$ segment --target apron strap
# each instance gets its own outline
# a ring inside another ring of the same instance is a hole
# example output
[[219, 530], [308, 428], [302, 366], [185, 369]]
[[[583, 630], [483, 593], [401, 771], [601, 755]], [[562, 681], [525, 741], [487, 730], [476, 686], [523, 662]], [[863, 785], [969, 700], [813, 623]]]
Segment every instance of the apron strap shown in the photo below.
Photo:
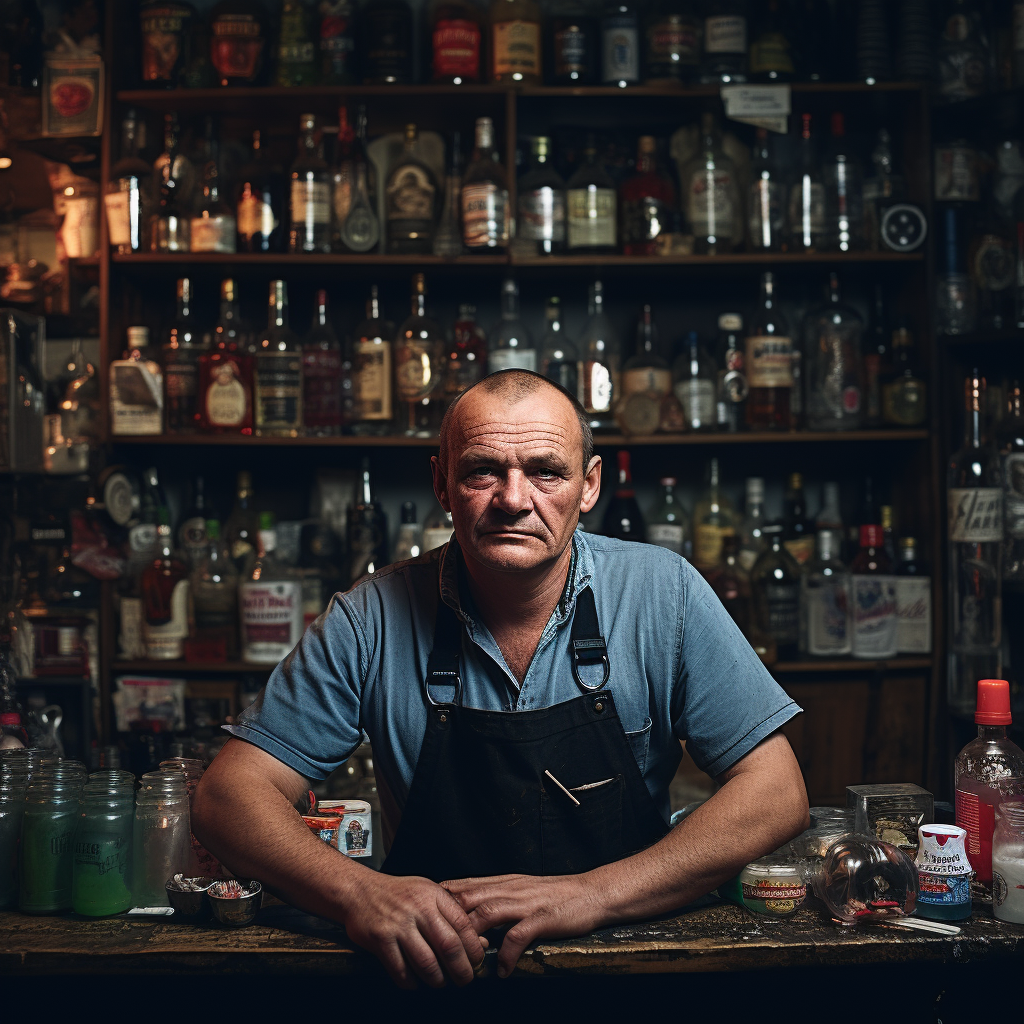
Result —
[[[462, 690], [459, 669], [459, 661], [461, 653], [463, 627], [454, 610], [439, 598], [434, 630], [433, 647], [428, 659], [427, 671], [423, 685], [426, 702], [431, 707], [461, 705]], [[430, 693], [430, 685], [454, 687], [454, 696], [450, 702], [439, 702], [434, 700]]]
[[[577, 684], [584, 693], [594, 692], [602, 689], [609, 679], [610, 669], [606, 644], [600, 630], [593, 591], [588, 585], [577, 594], [571, 633], [572, 674]], [[603, 674], [599, 683], [589, 684], [583, 681], [580, 674], [580, 666], [603, 664]]]

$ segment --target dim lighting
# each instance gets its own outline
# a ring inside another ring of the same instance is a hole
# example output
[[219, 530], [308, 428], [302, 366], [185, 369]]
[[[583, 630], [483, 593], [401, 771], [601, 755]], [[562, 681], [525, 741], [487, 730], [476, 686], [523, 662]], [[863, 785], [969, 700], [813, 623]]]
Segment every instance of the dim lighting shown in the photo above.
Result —
[[68, 197], [73, 196], [75, 192], [74, 186], [67, 186], [64, 190], [64, 195]]
[[9, 169], [12, 165], [12, 158], [5, 153], [0, 153], [0, 170], [4, 170]]

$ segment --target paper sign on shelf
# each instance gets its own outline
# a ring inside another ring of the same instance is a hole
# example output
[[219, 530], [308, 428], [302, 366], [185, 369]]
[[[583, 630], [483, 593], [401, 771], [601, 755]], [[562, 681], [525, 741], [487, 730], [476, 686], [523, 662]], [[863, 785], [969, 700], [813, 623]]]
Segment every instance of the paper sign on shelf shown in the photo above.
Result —
[[788, 84], [774, 85], [723, 85], [720, 90], [727, 117], [738, 122], [764, 128], [782, 134], [787, 131], [788, 117], [791, 112], [791, 90]]

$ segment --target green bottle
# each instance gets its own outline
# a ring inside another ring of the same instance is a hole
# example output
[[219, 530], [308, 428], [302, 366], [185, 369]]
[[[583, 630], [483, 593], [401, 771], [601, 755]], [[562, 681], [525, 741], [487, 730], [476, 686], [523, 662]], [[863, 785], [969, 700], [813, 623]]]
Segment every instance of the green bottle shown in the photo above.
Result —
[[310, 31], [309, 14], [302, 0], [283, 0], [275, 84], [280, 87], [308, 86], [316, 83], [316, 51]]

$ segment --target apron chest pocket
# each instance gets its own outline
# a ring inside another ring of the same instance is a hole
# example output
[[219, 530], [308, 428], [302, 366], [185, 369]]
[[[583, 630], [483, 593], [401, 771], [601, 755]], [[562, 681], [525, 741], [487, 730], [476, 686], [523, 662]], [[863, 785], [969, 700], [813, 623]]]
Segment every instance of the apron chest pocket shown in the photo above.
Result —
[[647, 716], [641, 729], [634, 732], [629, 732], [625, 734], [641, 774], [645, 772], [646, 764], [649, 748], [649, 743], [652, 726], [652, 719]]
[[620, 775], [610, 779], [597, 779], [594, 783], [571, 787], [571, 791], [579, 806], [555, 785], [546, 786], [541, 796], [541, 851], [544, 874], [567, 874], [584, 872], [621, 857], [623, 848], [623, 802], [626, 780]]

